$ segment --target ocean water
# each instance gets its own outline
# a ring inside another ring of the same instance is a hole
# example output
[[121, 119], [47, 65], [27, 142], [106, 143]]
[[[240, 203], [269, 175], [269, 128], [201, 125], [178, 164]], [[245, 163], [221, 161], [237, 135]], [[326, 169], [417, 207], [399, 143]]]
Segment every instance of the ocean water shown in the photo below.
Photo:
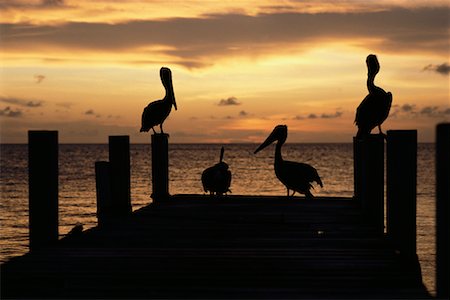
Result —
[[[59, 150], [59, 232], [62, 237], [77, 223], [82, 223], [85, 229], [96, 226], [96, 198], [94, 162], [108, 159], [108, 145], [104, 144], [99, 145], [87, 144], [80, 145], [70, 144], [61, 144]], [[12, 257], [24, 254], [28, 251], [28, 200], [27, 145], [0, 145], [0, 190], [1, 194], [0, 211], [0, 264]], [[285, 159], [308, 163], [317, 169], [324, 184], [323, 188], [317, 187], [311, 192], [318, 196], [353, 196], [353, 152], [352, 144], [288, 144], [283, 147], [283, 155]], [[418, 151], [417, 224], [417, 237], [418, 251], [424, 281], [430, 292], [434, 293], [435, 251], [435, 191], [434, 144], [419, 144]], [[231, 144], [225, 146], [224, 161], [228, 163], [233, 175], [231, 187], [232, 194], [263, 195], [286, 195], [286, 189], [276, 178], [273, 169], [274, 149], [269, 147], [255, 155], [253, 153], [257, 146], [253, 144]], [[218, 162], [221, 145], [215, 144], [169, 144], [169, 188], [171, 194], [192, 193], [203, 194], [200, 178], [204, 169]], [[151, 203], [151, 178], [150, 145], [130, 145], [131, 163], [131, 195], [133, 211]]]

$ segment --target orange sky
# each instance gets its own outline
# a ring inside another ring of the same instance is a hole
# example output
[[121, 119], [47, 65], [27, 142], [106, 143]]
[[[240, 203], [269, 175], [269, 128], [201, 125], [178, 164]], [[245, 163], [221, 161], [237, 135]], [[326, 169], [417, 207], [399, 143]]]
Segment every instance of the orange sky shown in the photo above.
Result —
[[52, 0], [40, 1], [0, 1], [0, 126], [2, 143], [26, 142], [28, 129], [59, 130], [60, 142], [73, 143], [106, 143], [109, 135], [128, 134], [134, 143], [148, 142], [148, 134], [139, 133], [141, 112], [148, 103], [164, 96], [164, 90], [159, 79], [159, 67], [171, 67], [178, 107], [163, 124], [173, 142], [261, 142], [276, 124], [287, 124], [289, 129], [288, 142], [350, 142], [356, 131], [353, 121], [356, 108], [367, 93], [365, 57], [372, 52], [377, 55], [382, 67], [375, 83], [393, 94], [393, 108], [382, 129], [419, 129], [419, 141], [434, 141], [434, 127], [439, 122], [450, 121], [449, 76], [449, 6], [446, 1], [155, 1], [146, 4], [139, 1], [86, 1]]

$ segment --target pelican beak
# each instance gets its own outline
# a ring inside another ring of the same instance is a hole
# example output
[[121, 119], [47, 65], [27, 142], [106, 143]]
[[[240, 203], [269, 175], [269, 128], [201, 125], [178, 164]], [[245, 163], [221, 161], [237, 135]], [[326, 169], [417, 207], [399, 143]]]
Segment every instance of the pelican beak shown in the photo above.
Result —
[[[175, 109], [176, 110], [177, 110], [177, 106], [174, 94], [173, 96], [173, 105]], [[173, 94], [173, 91], [172, 92]]]
[[278, 139], [278, 138], [275, 133], [275, 131], [273, 131], [269, 136], [254, 152], [255, 155], [257, 153], [268, 146]]

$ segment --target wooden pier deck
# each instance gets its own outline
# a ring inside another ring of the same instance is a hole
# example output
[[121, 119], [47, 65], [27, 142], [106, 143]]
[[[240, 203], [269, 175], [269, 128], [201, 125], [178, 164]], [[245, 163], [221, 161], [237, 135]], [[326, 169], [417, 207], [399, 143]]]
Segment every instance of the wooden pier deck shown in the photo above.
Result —
[[55, 247], [38, 250], [21, 257], [12, 259], [1, 267], [1, 298], [190, 298], [313, 299], [404, 299], [431, 298], [422, 283], [419, 264], [416, 257], [404, 257], [394, 250], [389, 241], [366, 221], [357, 202], [349, 198], [317, 198], [310, 202], [305, 199], [269, 196], [229, 196], [217, 199], [201, 195], [178, 195], [143, 208], [114, 224], [94, 228], [59, 241]]

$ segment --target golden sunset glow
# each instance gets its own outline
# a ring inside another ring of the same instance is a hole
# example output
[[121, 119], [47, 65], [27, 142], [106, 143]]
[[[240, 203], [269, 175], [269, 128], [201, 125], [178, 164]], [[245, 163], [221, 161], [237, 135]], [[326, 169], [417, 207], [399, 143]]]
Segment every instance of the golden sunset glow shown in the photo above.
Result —
[[382, 67], [374, 83], [393, 94], [393, 107], [382, 129], [419, 129], [419, 141], [434, 141], [434, 125], [450, 119], [449, 80], [449, 6], [447, 1], [181, 1], [91, 1], [48, 0], [40, 1], [18, 0], [0, 2], [0, 68], [0, 110], [2, 143], [26, 142], [27, 129], [59, 130], [61, 142], [105, 143], [109, 135], [128, 134], [134, 143], [148, 142], [148, 135], [139, 133], [141, 113], [147, 103], [164, 97], [164, 90], [159, 77], [159, 68], [165, 66], [171, 68], [178, 107], [164, 123], [165, 131], [170, 132], [171, 142], [260, 142], [277, 123], [289, 125], [289, 142], [350, 142], [356, 131], [353, 122], [356, 108], [367, 93], [365, 57], [372, 53], [377, 55]]

